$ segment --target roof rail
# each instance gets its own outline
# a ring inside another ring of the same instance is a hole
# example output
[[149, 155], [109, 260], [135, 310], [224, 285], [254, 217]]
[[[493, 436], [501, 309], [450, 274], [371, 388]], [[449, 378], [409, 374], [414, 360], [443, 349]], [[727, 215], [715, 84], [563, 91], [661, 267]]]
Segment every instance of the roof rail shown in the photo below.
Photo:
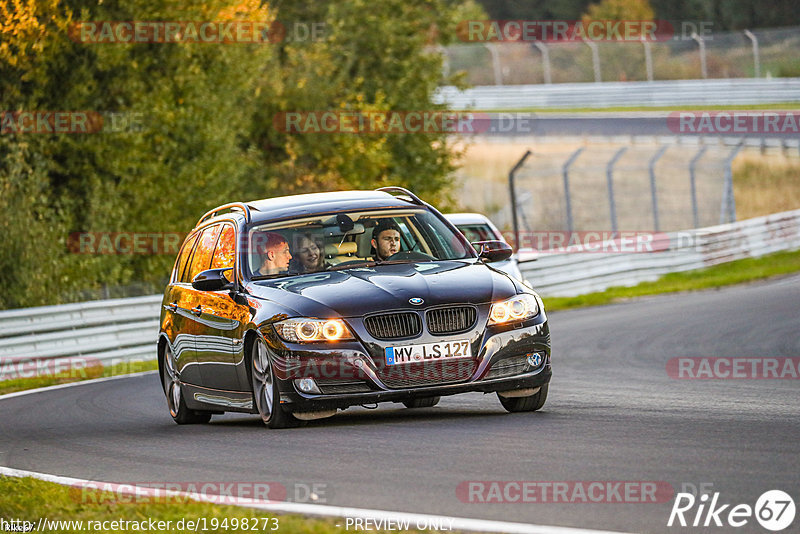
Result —
[[409, 197], [413, 203], [420, 205], [426, 205], [423, 201], [413, 193], [407, 189], [402, 187], [396, 186], [388, 186], [379, 188], [375, 190], [390, 193], [399, 193], [405, 195]]
[[220, 206], [209, 211], [202, 216], [195, 226], [199, 226], [201, 224], [206, 220], [215, 216], [220, 212], [226, 209], [236, 209], [240, 211], [245, 215], [246, 221], [249, 223], [251, 219], [250, 208], [242, 202], [235, 202]]

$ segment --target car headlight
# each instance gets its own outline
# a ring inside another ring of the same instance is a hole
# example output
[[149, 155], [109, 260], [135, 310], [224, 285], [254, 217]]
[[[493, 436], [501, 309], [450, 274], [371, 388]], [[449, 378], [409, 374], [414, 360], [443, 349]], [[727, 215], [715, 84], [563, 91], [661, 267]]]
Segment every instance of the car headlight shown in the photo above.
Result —
[[506, 300], [492, 304], [490, 311], [488, 324], [493, 325], [504, 324], [521, 321], [534, 317], [539, 314], [539, 306], [535, 297], [530, 294], [521, 294]]
[[337, 319], [294, 318], [274, 323], [277, 334], [285, 341], [296, 343], [334, 342], [355, 339], [343, 320]]

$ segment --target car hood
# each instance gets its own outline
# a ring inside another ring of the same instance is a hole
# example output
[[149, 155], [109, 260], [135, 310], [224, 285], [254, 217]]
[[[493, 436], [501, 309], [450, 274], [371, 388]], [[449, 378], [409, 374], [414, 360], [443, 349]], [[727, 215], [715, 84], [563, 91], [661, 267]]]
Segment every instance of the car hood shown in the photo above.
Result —
[[306, 274], [292, 277], [251, 282], [248, 287], [252, 296], [272, 302], [293, 315], [325, 318], [333, 316], [354, 317], [385, 310], [415, 308], [408, 300], [420, 297], [424, 302], [420, 307], [466, 302], [478, 304], [507, 298], [516, 294], [515, 284], [505, 275], [481, 263], [473, 263], [462, 261], [429, 262], [394, 264]]

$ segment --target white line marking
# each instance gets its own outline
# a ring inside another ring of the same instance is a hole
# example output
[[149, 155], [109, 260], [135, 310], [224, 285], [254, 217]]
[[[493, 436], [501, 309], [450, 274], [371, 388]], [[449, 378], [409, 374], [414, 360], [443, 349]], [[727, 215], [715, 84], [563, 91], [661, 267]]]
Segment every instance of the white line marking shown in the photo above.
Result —
[[[423, 514], [312, 504], [285, 502], [274, 502], [236, 497], [237, 505], [272, 512], [315, 516], [409, 521], [414, 524], [449, 524], [453, 530], [518, 534], [621, 534], [617, 532], [556, 526], [540, 525]], [[108, 482], [94, 481], [35, 472], [0, 466], [0, 475], [12, 477], [30, 477], [63, 485], [79, 487], [101, 487]], [[189, 498], [197, 501], [218, 504], [220, 500], [220, 495], [208, 495], [191, 492], [167, 491], [157, 490], [170, 496]], [[145, 486], [123, 485], [114, 484], [114, 493], [140, 497], [156, 490]]]
[[94, 379], [84, 380], [62, 384], [33, 389], [24, 390], [3, 395], [0, 395], [0, 401], [7, 399], [36, 393], [67, 388], [70, 387], [90, 384], [94, 384], [124, 378], [158, 373], [157, 369], [150, 371], [144, 371]]

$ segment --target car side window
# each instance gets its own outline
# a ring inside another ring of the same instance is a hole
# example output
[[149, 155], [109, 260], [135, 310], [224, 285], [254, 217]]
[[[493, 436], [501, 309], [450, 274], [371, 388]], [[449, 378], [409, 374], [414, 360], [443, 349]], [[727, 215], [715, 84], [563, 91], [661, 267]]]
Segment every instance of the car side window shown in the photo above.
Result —
[[213, 251], [222, 225], [217, 224], [204, 229], [198, 239], [193, 256], [192, 256], [190, 268], [184, 272], [184, 278], [186, 282], [190, 282], [199, 273], [210, 268]]
[[232, 225], [225, 224], [219, 236], [212, 258], [211, 268], [230, 268], [234, 267], [235, 255], [235, 230]]
[[173, 282], [183, 282], [182, 275], [186, 269], [186, 267], [198, 235], [197, 233], [188, 236], [184, 242], [177, 258], [172, 278]]

